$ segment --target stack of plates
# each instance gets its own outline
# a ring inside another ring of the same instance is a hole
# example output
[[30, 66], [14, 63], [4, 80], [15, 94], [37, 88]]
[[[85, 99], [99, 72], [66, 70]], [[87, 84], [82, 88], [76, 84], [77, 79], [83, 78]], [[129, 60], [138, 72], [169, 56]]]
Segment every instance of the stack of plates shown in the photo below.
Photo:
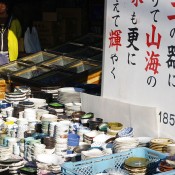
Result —
[[90, 150], [84, 151], [82, 151], [81, 154], [81, 160], [87, 160], [92, 158], [99, 157], [106, 155], [107, 154], [99, 149], [95, 148]]
[[34, 105], [36, 109], [42, 107], [47, 106], [46, 99], [36, 98], [28, 98], [29, 101], [34, 103]]
[[59, 87], [42, 87], [41, 91], [45, 92], [46, 93], [52, 94], [52, 98], [55, 99], [59, 98], [58, 97], [58, 91]]
[[137, 175], [135, 174], [144, 175], [148, 173], [146, 172], [150, 171], [150, 174], [152, 174], [151, 172], [152, 170], [147, 168], [149, 164], [149, 160], [145, 158], [139, 157], [131, 157], [125, 160], [123, 168], [128, 171], [128, 174], [131, 175]]
[[21, 101], [23, 102], [19, 102], [18, 106], [19, 106], [25, 109], [26, 108], [34, 108], [35, 107], [34, 102], [28, 101]]
[[148, 147], [149, 149], [150, 142], [152, 138], [150, 137], [137, 137], [138, 141], [139, 141], [139, 145], [137, 146], [142, 147]]
[[64, 87], [66, 88], [62, 88], [58, 89], [58, 99], [57, 99], [60, 103], [64, 104], [72, 102], [79, 102], [77, 103], [81, 102], [80, 95], [81, 92], [84, 92], [84, 89], [78, 88], [68, 87]]
[[55, 154], [38, 154], [36, 157], [37, 173], [38, 174], [60, 174], [61, 170], [61, 164], [64, 163], [64, 159], [60, 156], [58, 156]]
[[171, 139], [167, 138], [159, 138], [155, 139], [152, 139], [150, 142], [150, 149], [152, 149], [156, 151], [163, 152], [163, 153], [167, 152], [167, 145], [172, 143], [175, 142]]
[[138, 139], [130, 137], [120, 137], [122, 138], [117, 138], [114, 140], [113, 147], [113, 152], [115, 153], [124, 152], [122, 151], [127, 151], [138, 146], [139, 144], [139, 143]]
[[8, 92], [10, 93], [5, 93], [5, 100], [10, 103], [24, 101], [26, 98], [26, 93], [18, 92]]
[[18, 170], [23, 167], [24, 167], [24, 166], [26, 163], [27, 162], [21, 159], [14, 159], [12, 158], [5, 161], [1, 161], [0, 163], [0, 167], [1, 166], [5, 167], [9, 169], [9, 174], [18, 174]]

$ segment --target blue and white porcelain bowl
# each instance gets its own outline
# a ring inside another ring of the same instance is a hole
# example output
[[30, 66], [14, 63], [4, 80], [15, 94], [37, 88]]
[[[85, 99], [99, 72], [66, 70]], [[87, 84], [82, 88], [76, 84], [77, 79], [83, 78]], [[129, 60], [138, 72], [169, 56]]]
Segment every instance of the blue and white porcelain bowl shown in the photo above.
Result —
[[127, 127], [123, 129], [118, 132], [118, 137], [133, 137], [133, 128], [131, 127]]

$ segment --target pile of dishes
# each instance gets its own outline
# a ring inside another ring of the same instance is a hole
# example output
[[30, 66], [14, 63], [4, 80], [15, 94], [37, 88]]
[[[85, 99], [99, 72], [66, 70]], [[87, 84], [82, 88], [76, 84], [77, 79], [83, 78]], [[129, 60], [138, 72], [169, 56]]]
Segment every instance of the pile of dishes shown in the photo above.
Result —
[[67, 87], [63, 88], [59, 88], [58, 91], [58, 97], [57, 99], [60, 103], [65, 104], [71, 102], [76, 102], [80, 103], [81, 102], [80, 95], [81, 92], [84, 92], [84, 89], [71, 87]]
[[12, 157], [10, 157], [12, 158], [5, 161], [0, 162], [0, 168], [2, 166], [3, 167], [7, 170], [8, 169], [9, 174], [18, 174], [18, 170], [23, 167], [24, 167], [24, 166], [26, 163], [26, 161], [22, 159], [16, 159]]
[[138, 139], [137, 138], [129, 137], [120, 137], [122, 138], [117, 138], [114, 140], [113, 147], [113, 152], [115, 153], [124, 152], [122, 151], [127, 151], [133, 148], [138, 147], [139, 143]]
[[173, 143], [174, 142], [172, 139], [168, 138], [154, 138], [156, 139], [152, 139], [150, 142], [150, 149], [152, 149], [156, 151], [163, 152], [161, 153], [166, 153], [167, 151], [167, 145]]
[[36, 157], [37, 170], [37, 174], [60, 174], [61, 170], [61, 165], [64, 161], [65, 160], [61, 157], [55, 154], [38, 154]]
[[150, 168], [148, 169], [149, 162], [150, 163], [148, 159], [140, 157], [131, 157], [127, 159], [124, 162], [123, 168], [128, 171], [128, 173], [129, 175], [133, 175], [137, 174], [142, 175], [148, 174], [149, 171], [149, 174], [152, 174], [153, 169]]

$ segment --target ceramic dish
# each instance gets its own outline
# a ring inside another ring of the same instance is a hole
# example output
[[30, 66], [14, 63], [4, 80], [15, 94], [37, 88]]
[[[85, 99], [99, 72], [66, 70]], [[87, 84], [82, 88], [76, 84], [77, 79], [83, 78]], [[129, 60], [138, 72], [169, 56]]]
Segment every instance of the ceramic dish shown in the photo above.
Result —
[[130, 167], [136, 168], [137, 167], [148, 167], [146, 166], [150, 163], [148, 159], [140, 157], [131, 157], [129, 158], [124, 161], [125, 165], [126, 165]]

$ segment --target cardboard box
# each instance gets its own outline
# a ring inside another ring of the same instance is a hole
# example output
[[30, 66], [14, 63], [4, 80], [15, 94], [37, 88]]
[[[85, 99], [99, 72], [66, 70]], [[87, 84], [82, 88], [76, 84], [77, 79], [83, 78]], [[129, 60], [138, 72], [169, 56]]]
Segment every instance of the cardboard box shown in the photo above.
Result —
[[0, 92], [0, 100], [6, 99], [5, 98], [5, 92]]
[[57, 21], [57, 12], [44, 12], [43, 11], [42, 16], [43, 21]]

